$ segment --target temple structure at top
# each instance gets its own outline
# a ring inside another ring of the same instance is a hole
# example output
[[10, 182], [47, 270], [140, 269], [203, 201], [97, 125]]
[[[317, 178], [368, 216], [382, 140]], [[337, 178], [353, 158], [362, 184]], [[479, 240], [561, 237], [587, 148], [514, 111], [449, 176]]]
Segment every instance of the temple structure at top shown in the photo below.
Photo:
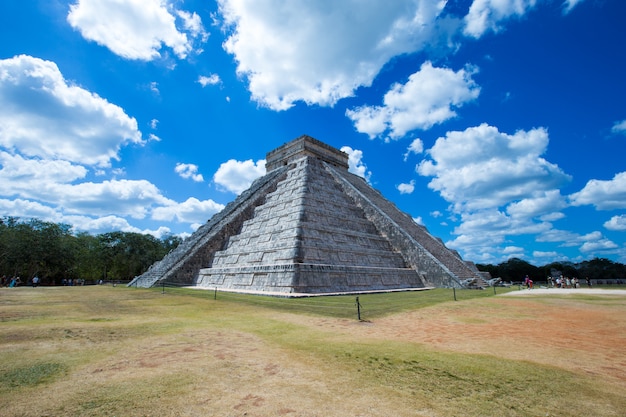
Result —
[[356, 293], [441, 287], [461, 287], [484, 284], [478, 270], [445, 245], [369, 185], [364, 179], [348, 172], [348, 154], [308, 136], [302, 136], [268, 153], [266, 159], [267, 173], [166, 256], [128, 285], [148, 287], [164, 282], [222, 290], [286, 296], [304, 296], [341, 293]]

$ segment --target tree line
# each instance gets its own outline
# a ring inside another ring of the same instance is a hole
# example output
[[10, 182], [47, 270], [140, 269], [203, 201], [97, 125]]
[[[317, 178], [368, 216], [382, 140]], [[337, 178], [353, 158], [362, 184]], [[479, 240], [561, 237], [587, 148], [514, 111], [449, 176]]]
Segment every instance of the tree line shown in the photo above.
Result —
[[87, 233], [73, 233], [70, 225], [43, 221], [36, 219], [22, 220], [16, 217], [1, 217], [0, 222], [0, 276], [8, 278], [19, 277], [23, 284], [29, 282], [37, 275], [43, 285], [61, 285], [63, 280], [76, 279], [94, 282], [101, 280], [114, 280], [127, 281], [144, 272], [156, 261], [161, 259], [170, 251], [178, 246], [182, 240], [179, 236], [168, 235], [160, 239], [146, 234], [117, 231], [95, 235]]
[[524, 277], [527, 275], [536, 282], [539, 281], [546, 281], [548, 276], [563, 275], [564, 277], [577, 278], [580, 280], [587, 278], [595, 282], [609, 283], [626, 282], [626, 265], [603, 258], [597, 258], [590, 260], [577, 263], [565, 262], [553, 262], [543, 266], [538, 267], [518, 258], [512, 258], [507, 261], [497, 265], [485, 264], [477, 264], [477, 268], [481, 271], [488, 271], [492, 277], [499, 277], [506, 282], [510, 281], [517, 282], [523, 281]]

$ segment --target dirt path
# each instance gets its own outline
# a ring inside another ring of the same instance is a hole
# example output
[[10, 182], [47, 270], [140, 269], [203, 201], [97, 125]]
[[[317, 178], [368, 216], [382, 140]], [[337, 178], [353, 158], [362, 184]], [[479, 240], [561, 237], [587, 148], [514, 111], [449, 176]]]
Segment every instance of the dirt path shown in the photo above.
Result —
[[[463, 302], [428, 308], [361, 323], [350, 320], [338, 320], [318, 318], [306, 318], [310, 325], [327, 330], [331, 329], [374, 339], [408, 341], [430, 346], [437, 349], [457, 352], [483, 354], [518, 360], [525, 360], [595, 375], [605, 375], [626, 386], [626, 317], [623, 313], [626, 300], [626, 290], [577, 290], [538, 289], [511, 292], [504, 296], [492, 297], [477, 303], [471, 309], [463, 308]], [[561, 296], [575, 292], [582, 294], [590, 292], [604, 296], [593, 301], [583, 301]]]

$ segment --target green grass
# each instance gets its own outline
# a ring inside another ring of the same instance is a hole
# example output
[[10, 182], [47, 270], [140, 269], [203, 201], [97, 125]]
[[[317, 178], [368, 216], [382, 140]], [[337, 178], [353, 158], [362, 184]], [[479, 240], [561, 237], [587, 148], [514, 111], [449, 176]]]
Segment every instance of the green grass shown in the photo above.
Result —
[[38, 363], [26, 365], [19, 367], [10, 367], [8, 370], [0, 369], [0, 392], [7, 391], [11, 391], [17, 388], [21, 388], [34, 386], [48, 382], [64, 375], [68, 369], [65, 364], [53, 362], [46, 363]]
[[[456, 300], [460, 301], [486, 298], [494, 296], [494, 289], [480, 290], [456, 289], [437, 289], [422, 291], [393, 292], [356, 295], [346, 295], [293, 298], [275, 297], [224, 292], [216, 292], [212, 291], [171, 287], [164, 288], [154, 288], [149, 291], [177, 295], [184, 295], [223, 302], [229, 302], [282, 311], [338, 318], [357, 318], [356, 298], [358, 297], [361, 308], [361, 319], [369, 320], [401, 312], [414, 310]], [[503, 294], [516, 289], [509, 288], [496, 288], [496, 294]]]

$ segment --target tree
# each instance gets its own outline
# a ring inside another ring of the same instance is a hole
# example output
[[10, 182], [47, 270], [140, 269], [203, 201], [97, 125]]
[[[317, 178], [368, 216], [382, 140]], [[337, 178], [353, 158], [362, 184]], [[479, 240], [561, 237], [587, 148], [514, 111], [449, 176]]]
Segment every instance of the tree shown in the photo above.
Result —
[[2, 217], [0, 221], [0, 274], [10, 276], [21, 276], [25, 282], [36, 275], [43, 279], [42, 283], [58, 284], [64, 278], [82, 278], [87, 280], [112, 279], [129, 280], [147, 270], [151, 265], [177, 246], [183, 240], [178, 237], [169, 235], [160, 240], [150, 235], [116, 231], [95, 236], [85, 233], [72, 234], [71, 225], [59, 224], [33, 219], [22, 221], [14, 217]]
[[602, 258], [596, 258], [592, 260], [581, 262], [578, 266], [579, 277], [588, 277], [595, 280], [616, 279], [626, 279], [626, 266], [622, 264], [616, 263], [608, 259]]

